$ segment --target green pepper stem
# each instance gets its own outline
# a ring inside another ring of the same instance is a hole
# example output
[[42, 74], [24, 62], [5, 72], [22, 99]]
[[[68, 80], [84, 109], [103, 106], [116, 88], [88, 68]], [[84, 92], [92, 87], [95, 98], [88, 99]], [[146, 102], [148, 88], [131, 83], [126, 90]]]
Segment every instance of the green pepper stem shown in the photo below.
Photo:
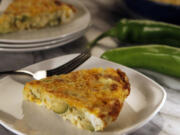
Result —
[[88, 42], [87, 48], [90, 49], [96, 45], [98, 41], [107, 36], [108, 36], [108, 32], [105, 32], [101, 34], [91, 42], [89, 44]]

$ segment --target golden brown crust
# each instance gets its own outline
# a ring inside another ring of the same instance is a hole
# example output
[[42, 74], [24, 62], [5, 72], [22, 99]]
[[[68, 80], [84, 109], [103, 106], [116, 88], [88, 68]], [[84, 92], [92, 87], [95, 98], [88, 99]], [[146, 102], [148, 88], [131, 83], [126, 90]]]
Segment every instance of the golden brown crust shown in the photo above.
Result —
[[18, 31], [23, 30], [34, 29], [43, 28], [49, 26], [56, 26], [69, 21], [73, 18], [76, 11], [76, 10], [72, 5], [65, 3], [61, 2], [58, 0], [13, 0], [13, 1], [4, 12], [1, 16], [0, 19], [0, 33], [5, 33]]
[[58, 12], [57, 11], [63, 8], [69, 8], [73, 10], [75, 12], [76, 12], [75, 8], [71, 5], [70, 4], [66, 4], [62, 2], [59, 0], [14, 0], [8, 7], [5, 11], [4, 14], [9, 14], [17, 16], [19, 16], [23, 14], [28, 14], [30, 16], [36, 16], [43, 13], [44, 12], [50, 13], [54, 12]]
[[123, 89], [127, 89], [129, 92], [130, 94], [130, 84], [128, 79], [125, 73], [123, 72], [119, 69], [117, 69], [117, 73], [118, 73], [121, 79], [124, 83], [123, 82], [124, 86], [123, 84]]
[[69, 73], [64, 75], [48, 77], [48, 78], [37, 81], [37, 80], [30, 82], [25, 85], [24, 91], [27, 91], [32, 88], [39, 90], [42, 96], [44, 94], [52, 96], [58, 99], [59, 98], [66, 102], [69, 105], [78, 108], [84, 108], [104, 121], [106, 125], [110, 122], [116, 120], [121, 109], [123, 105], [125, 98], [129, 95], [130, 91], [130, 87], [128, 79], [124, 72], [120, 70], [115, 70], [111, 68], [106, 69], [98, 68], [95, 68], [87, 70], [81, 70]]

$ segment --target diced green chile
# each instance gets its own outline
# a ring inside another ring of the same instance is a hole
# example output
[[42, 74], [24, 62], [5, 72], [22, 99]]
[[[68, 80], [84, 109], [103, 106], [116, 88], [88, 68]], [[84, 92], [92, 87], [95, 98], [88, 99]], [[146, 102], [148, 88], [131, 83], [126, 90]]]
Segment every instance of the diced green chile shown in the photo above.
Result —
[[53, 104], [51, 107], [51, 109], [55, 112], [59, 114], [65, 113], [68, 109], [68, 105], [67, 104], [62, 102], [62, 103]]
[[180, 48], [172, 47], [164, 45], [145, 45], [143, 46], [123, 47], [107, 51], [106, 52], [102, 54], [101, 58], [102, 58], [121, 64], [131, 67], [136, 68], [143, 68], [148, 69], [162, 73], [166, 74], [171, 76], [180, 77]]
[[26, 15], [23, 15], [21, 19], [21, 22], [24, 22], [28, 20], [30, 18]]
[[82, 127], [90, 131], [94, 131], [95, 130], [92, 124], [91, 123], [84, 120], [81, 124], [82, 124]]

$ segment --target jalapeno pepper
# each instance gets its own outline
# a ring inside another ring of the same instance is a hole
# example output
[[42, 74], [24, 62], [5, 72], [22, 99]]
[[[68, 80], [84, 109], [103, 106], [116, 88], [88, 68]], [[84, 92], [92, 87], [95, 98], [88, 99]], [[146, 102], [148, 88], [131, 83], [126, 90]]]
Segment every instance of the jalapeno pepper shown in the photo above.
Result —
[[127, 19], [123, 19], [119, 21], [116, 26], [106, 32], [103, 33], [94, 40], [94, 41], [89, 44], [89, 47], [93, 47], [97, 42], [103, 38], [107, 37], [109, 36], [114, 37], [120, 40], [120, 42], [132, 43], [153, 44], [163, 44], [175, 46], [180, 47], [180, 26], [175, 25], [161, 22], [146, 20], [137, 20]]
[[103, 53], [101, 57], [108, 60], [121, 64], [131, 67], [136, 68], [143, 68], [152, 70], [158, 72], [166, 74], [171, 76], [180, 77], [180, 48], [172, 47], [164, 45], [144, 45], [142, 46], [122, 47], [107, 51], [104, 53]]

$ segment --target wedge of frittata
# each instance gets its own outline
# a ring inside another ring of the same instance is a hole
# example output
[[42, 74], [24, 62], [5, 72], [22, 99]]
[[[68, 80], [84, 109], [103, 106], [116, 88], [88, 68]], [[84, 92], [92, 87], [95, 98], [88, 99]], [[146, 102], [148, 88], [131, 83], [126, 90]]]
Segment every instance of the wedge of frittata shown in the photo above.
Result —
[[119, 70], [115, 70], [111, 68], [106, 69], [98, 68], [92, 68], [94, 69], [81, 70], [57, 76], [48, 77], [44, 79], [40, 80], [35, 80], [30, 82], [25, 85], [23, 93], [25, 99], [43, 106], [53, 111], [61, 116], [65, 119], [69, 120], [75, 125], [80, 128], [87, 129], [91, 131], [96, 131], [103, 130], [107, 125], [116, 120], [118, 116], [123, 105], [124, 101], [130, 92], [130, 85], [127, 77], [123, 71]]
[[0, 17], [0, 33], [4, 33], [15, 32], [15, 31], [31, 29], [42, 28], [48, 26], [54, 26], [70, 21], [73, 17], [76, 12], [76, 9], [71, 5], [64, 3], [59, 0], [13, 0], [4, 12]]

